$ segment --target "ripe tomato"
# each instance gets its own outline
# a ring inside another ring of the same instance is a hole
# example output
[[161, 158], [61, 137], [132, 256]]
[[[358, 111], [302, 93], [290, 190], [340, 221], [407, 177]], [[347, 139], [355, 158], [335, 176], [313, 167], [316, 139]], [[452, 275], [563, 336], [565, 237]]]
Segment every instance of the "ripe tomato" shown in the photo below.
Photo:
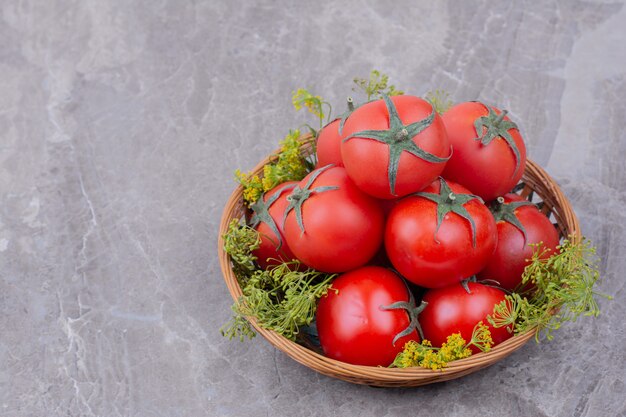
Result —
[[375, 199], [360, 191], [347, 175], [345, 168], [326, 166], [310, 173], [295, 187], [287, 197], [290, 202], [284, 222], [284, 232], [287, 243], [298, 259], [308, 266], [324, 272], [344, 272], [363, 265], [373, 257], [381, 245], [384, 227], [384, 213]]
[[336, 119], [332, 121], [322, 128], [318, 133], [316, 146], [317, 162], [316, 168], [323, 167], [330, 164], [343, 167], [344, 166], [341, 154], [340, 146], [344, 135], [342, 134], [344, 125], [346, 120], [355, 109], [352, 98], [348, 96], [347, 103], [348, 110]]
[[492, 214], [479, 198], [470, 194], [467, 189], [457, 184], [440, 179], [433, 183], [422, 192], [406, 197], [397, 204], [388, 216], [385, 233], [385, 245], [388, 256], [393, 265], [404, 277], [418, 285], [428, 288], [437, 288], [456, 283], [478, 272], [483, 268], [494, 251], [497, 239], [496, 225]]
[[[423, 298], [424, 303], [426, 306], [419, 316], [419, 320], [423, 332], [424, 338], [432, 342], [433, 346], [441, 346], [451, 334], [459, 332], [467, 343], [471, 340], [474, 327], [481, 321], [488, 326], [495, 346], [513, 335], [505, 327], [495, 328], [488, 323], [487, 316], [493, 313], [494, 306], [505, 299], [505, 293], [501, 290], [478, 283], [467, 282], [470, 293], [459, 283], [442, 288], [427, 291]], [[477, 354], [480, 350], [472, 346], [472, 352]]]
[[525, 145], [516, 125], [510, 121], [505, 113], [494, 107], [490, 107], [478, 102], [464, 102], [456, 105], [446, 111], [442, 117], [454, 153], [446, 165], [443, 174], [444, 178], [450, 179], [466, 187], [485, 201], [490, 201], [510, 191], [519, 181], [525, 169], [526, 153]]
[[288, 204], [286, 197], [288, 193], [297, 183], [297, 181], [290, 181], [277, 186], [263, 195], [264, 196], [251, 207], [254, 212], [251, 222], [252, 226], [257, 230], [260, 236], [260, 246], [257, 250], [253, 251], [253, 255], [257, 257], [257, 262], [262, 269], [267, 269], [268, 266], [274, 266], [284, 262], [288, 262], [296, 258], [285, 241], [282, 226], [282, 221], [285, 210]]
[[416, 328], [418, 322], [416, 317], [420, 310], [416, 306], [412, 295], [402, 280], [393, 272], [382, 267], [368, 266], [345, 273], [334, 280], [328, 294], [319, 300], [316, 316], [318, 334], [325, 355], [331, 358], [352, 364], [374, 366], [389, 366], [409, 340], [421, 341]]
[[379, 198], [388, 199], [406, 195], [420, 190], [428, 185], [440, 175], [450, 154], [450, 147], [442, 120], [430, 103], [418, 97], [401, 95], [392, 97], [383, 96], [383, 99], [366, 103], [354, 111], [346, 121], [343, 131], [344, 138], [341, 144], [341, 153], [343, 162], [350, 177], [364, 192]]
[[492, 211], [497, 221], [498, 243], [495, 252], [485, 267], [477, 276], [481, 279], [491, 279], [497, 281], [502, 288], [513, 291], [521, 284], [522, 274], [530, 259], [535, 248], [528, 245], [543, 242], [542, 249], [547, 249], [545, 256], [548, 257], [554, 254], [559, 243], [559, 234], [548, 218], [533, 204], [515, 194], [507, 194], [492, 204]]
[[318, 134], [316, 147], [317, 159], [317, 163], [316, 167], [323, 167], [330, 164], [337, 166], [344, 167], [341, 155], [340, 148], [342, 136], [339, 132], [339, 127], [342, 120], [338, 119], [331, 122], [321, 129]]

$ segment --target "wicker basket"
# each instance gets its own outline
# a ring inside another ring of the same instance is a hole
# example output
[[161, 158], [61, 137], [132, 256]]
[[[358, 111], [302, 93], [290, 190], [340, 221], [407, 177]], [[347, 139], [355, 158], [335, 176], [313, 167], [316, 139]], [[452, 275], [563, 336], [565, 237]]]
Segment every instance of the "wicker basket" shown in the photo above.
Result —
[[[260, 328], [254, 319], [249, 319], [254, 328], [273, 345], [298, 362], [322, 374], [353, 383], [384, 387], [407, 387], [424, 385], [458, 378], [477, 371], [495, 363], [521, 347], [536, 335], [534, 330], [513, 337], [498, 345], [488, 352], [473, 355], [468, 358], [451, 362], [441, 372], [416, 367], [402, 369], [353, 365], [328, 358], [308, 348], [291, 341], [272, 331]], [[542, 211], [555, 221], [561, 236], [570, 236], [573, 241], [581, 240], [581, 235], [578, 220], [569, 202], [553, 179], [539, 166], [534, 162], [527, 160], [522, 182], [526, 185], [519, 191], [522, 196], [535, 202], [539, 199], [543, 201]], [[237, 300], [242, 295], [242, 291], [234, 274], [228, 256], [223, 249], [224, 243], [222, 237], [226, 232], [232, 219], [238, 219], [247, 213], [242, 198], [242, 187], [238, 186], [233, 192], [224, 209], [220, 225], [218, 249], [220, 263], [224, 278], [233, 300]], [[253, 173], [260, 174], [263, 170], [263, 166], [270, 161], [269, 156], [254, 168]], [[303, 151], [305, 155], [313, 152], [309, 138], [303, 138], [305, 144]]]

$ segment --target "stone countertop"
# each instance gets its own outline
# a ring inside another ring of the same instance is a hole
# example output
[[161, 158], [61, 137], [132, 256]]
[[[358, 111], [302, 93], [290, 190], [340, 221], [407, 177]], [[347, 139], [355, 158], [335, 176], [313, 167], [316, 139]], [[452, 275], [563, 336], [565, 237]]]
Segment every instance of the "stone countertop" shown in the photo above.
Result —
[[[414, 415], [489, 416], [626, 416], [624, 271], [626, 267], [626, 165], [623, 160], [626, 149], [626, 8], [621, 1], [463, 2], [397, 1], [393, 7], [374, 1], [321, 2], [256, 1], [25, 1], [0, 3], [0, 353], [0, 416], [391, 416]], [[548, 170], [561, 185], [580, 218], [584, 234], [596, 244], [602, 260], [600, 291], [615, 295], [615, 301], [599, 300], [602, 314], [597, 320], [584, 319], [558, 330], [553, 342], [531, 343], [489, 368], [462, 379], [415, 389], [373, 389], [324, 377], [298, 364], [259, 338], [243, 343], [225, 341], [217, 329], [228, 320], [231, 301], [221, 275], [216, 254], [217, 231], [222, 208], [234, 186], [232, 171], [250, 168], [276, 147], [280, 137], [310, 118], [290, 106], [291, 91], [306, 86], [338, 106], [350, 91], [352, 77], [367, 75], [373, 67], [387, 72], [395, 85], [418, 96], [433, 88], [446, 89], [456, 101], [481, 99], [508, 109], [526, 137], [529, 156]]]

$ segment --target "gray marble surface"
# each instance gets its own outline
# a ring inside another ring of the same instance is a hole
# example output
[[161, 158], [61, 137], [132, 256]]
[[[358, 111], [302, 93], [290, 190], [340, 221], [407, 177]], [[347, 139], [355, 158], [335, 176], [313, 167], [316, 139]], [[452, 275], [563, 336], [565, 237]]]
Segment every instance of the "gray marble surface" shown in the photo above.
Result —
[[[378, 1], [314, 2], [266, 1], [68, 1], [0, 0], [0, 404], [0, 416], [394, 416], [417, 415], [487, 416], [626, 416], [624, 271], [626, 267], [626, 169], [623, 161], [626, 150], [626, 8], [621, 1], [395, 1], [393, 7]], [[603, 278], [599, 290], [615, 295], [615, 301], [599, 300], [603, 313], [596, 321], [585, 319], [559, 330], [553, 342], [529, 345], [492, 367], [459, 380], [413, 389], [379, 389], [352, 385], [317, 374], [291, 360], [260, 338], [241, 344], [223, 339], [217, 330], [228, 319], [231, 302], [216, 257], [217, 229], [222, 208], [234, 185], [231, 174], [235, 168], [249, 169], [271, 151], [288, 130], [310, 119], [292, 109], [289, 95], [298, 87], [308, 87], [338, 106], [350, 90], [352, 77], [366, 75], [374, 67], [389, 73], [396, 85], [418, 96], [435, 87], [449, 91], [455, 100], [481, 99], [509, 109], [525, 135], [530, 157], [544, 166], [561, 184], [580, 218], [584, 233], [598, 245]]]

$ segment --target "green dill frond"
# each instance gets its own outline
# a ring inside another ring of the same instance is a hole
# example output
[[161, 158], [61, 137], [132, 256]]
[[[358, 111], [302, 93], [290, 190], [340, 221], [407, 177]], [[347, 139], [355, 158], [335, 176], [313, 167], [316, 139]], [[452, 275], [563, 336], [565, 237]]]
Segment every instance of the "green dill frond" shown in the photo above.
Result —
[[256, 268], [255, 262], [257, 258], [251, 252], [259, 248], [261, 241], [258, 232], [254, 229], [244, 224], [238, 219], [233, 219], [229, 224], [227, 232], [223, 235], [224, 243], [224, 250], [231, 258], [234, 272], [240, 282], [251, 275]]
[[381, 98], [383, 93], [389, 96], [404, 95], [403, 91], [399, 90], [393, 85], [389, 85], [389, 76], [377, 70], [372, 70], [368, 79], [358, 77], [353, 80], [357, 88], [365, 92], [368, 101], [372, 100], [372, 98]]
[[231, 340], [236, 337], [242, 342], [246, 339], [253, 339], [256, 335], [250, 323], [243, 314], [242, 315], [238, 308], [239, 304], [235, 303], [230, 307], [233, 311], [233, 315], [229, 322], [220, 328], [221, 335]]
[[473, 330], [470, 342], [466, 346], [466, 348], [473, 346], [477, 348], [483, 352], [488, 352], [494, 344], [491, 333], [488, 326], [481, 321], [476, 324]]
[[305, 108], [319, 119], [320, 128], [322, 127], [326, 116], [324, 112], [324, 106], [328, 107], [328, 118], [330, 119], [332, 108], [330, 104], [322, 99], [319, 95], [314, 95], [307, 90], [302, 88], [300, 88], [292, 93], [292, 103], [295, 109], [298, 110]]
[[250, 252], [259, 247], [259, 234], [253, 229], [240, 223], [234, 219], [229, 226], [229, 230], [224, 236], [226, 252], [231, 256], [234, 271], [242, 288], [243, 296], [232, 306], [233, 316], [229, 322], [220, 329], [222, 335], [231, 339], [237, 336], [240, 340], [253, 337], [254, 331], [245, 317], [253, 317], [260, 327], [278, 332], [288, 339], [295, 340], [300, 328], [311, 324], [315, 317], [318, 299], [328, 293], [332, 279], [336, 276], [309, 269], [302, 272], [298, 261], [283, 263], [266, 270], [257, 269], [254, 263], [256, 259]]
[[239, 310], [244, 316], [254, 317], [259, 325], [264, 328], [275, 331], [289, 339], [294, 340], [299, 331], [300, 327], [310, 325], [314, 319], [317, 305], [317, 300], [328, 292], [332, 279], [337, 275], [331, 275], [310, 269], [303, 271], [298, 270], [299, 265], [297, 261], [280, 264], [267, 270], [256, 270], [242, 290], [244, 295], [239, 302]]
[[242, 185], [243, 189], [243, 198], [246, 203], [250, 206], [255, 202], [262, 196], [263, 192], [263, 185], [262, 180], [259, 175], [254, 175], [251, 173], [244, 173], [237, 169], [234, 174], [237, 182]]
[[495, 306], [493, 314], [489, 318], [489, 322], [495, 327], [507, 326], [514, 322], [514, 333], [519, 334], [535, 328], [539, 330], [535, 340], [539, 341], [540, 332], [550, 341], [553, 337], [553, 331], [559, 329], [563, 323], [577, 320], [581, 315], [596, 317], [601, 313], [595, 297], [613, 298], [593, 290], [599, 278], [598, 261], [595, 249], [588, 240], [584, 239], [578, 244], [566, 239], [558, 248], [554, 255], [547, 257], [546, 249], [537, 244], [529, 264], [524, 271], [522, 279], [523, 284], [531, 282], [536, 286], [536, 291], [527, 298], [515, 293], [506, 296], [506, 301]]
[[430, 102], [433, 107], [440, 115], [446, 112], [450, 108], [454, 105], [453, 101], [450, 98], [450, 94], [446, 91], [436, 89], [438, 90], [430, 91], [425, 95], [425, 99]]
[[266, 192], [278, 185], [288, 181], [298, 181], [305, 177], [311, 169], [311, 165], [302, 155], [302, 149], [303, 143], [300, 139], [301, 134], [299, 129], [290, 131], [280, 143], [280, 148], [279, 152], [271, 157], [269, 163], [264, 166], [262, 177], [251, 173], [243, 173], [239, 170], [235, 171], [236, 180], [243, 186], [243, 198], [249, 207], [260, 198]]

